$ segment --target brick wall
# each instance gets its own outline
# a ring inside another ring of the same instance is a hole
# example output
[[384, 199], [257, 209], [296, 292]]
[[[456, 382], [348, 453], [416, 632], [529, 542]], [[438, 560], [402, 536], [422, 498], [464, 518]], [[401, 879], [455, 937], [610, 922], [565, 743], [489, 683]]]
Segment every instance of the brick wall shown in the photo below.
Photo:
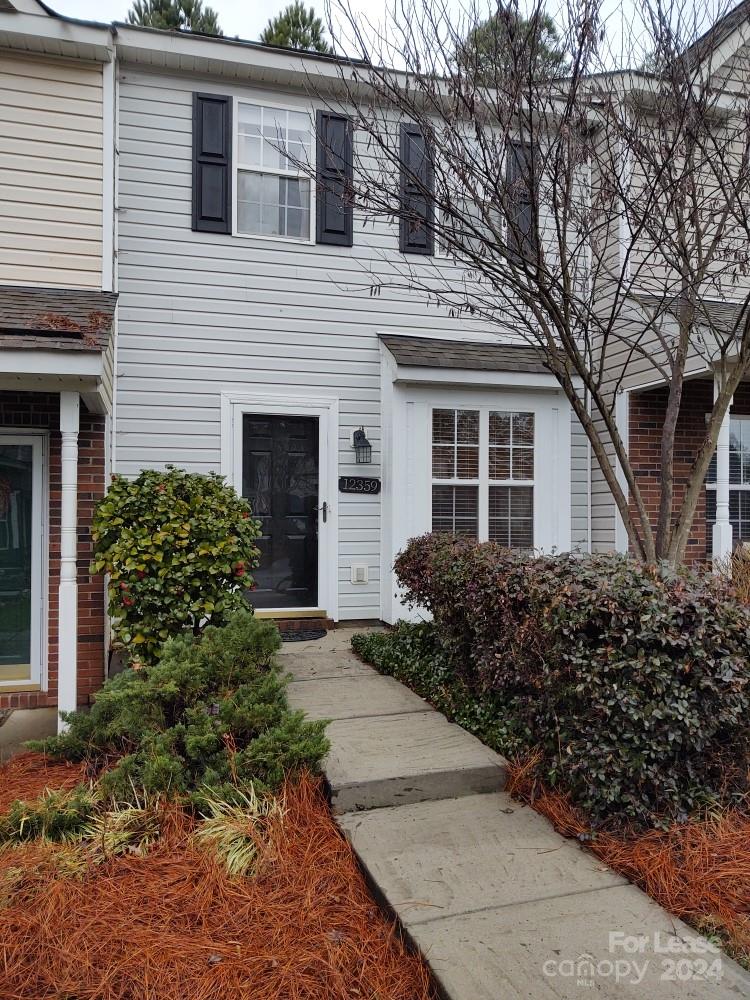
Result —
[[[659, 479], [661, 432], [666, 413], [667, 389], [660, 388], [631, 394], [630, 401], [629, 449], [632, 465], [654, 527], [657, 519], [660, 493]], [[706, 432], [706, 416], [713, 406], [713, 380], [702, 379], [685, 383], [675, 438], [675, 486], [674, 509], [676, 510], [683, 499], [693, 458]], [[704, 489], [700, 497], [688, 544], [686, 559], [689, 563], [705, 561], [710, 551], [710, 538], [707, 534]], [[750, 385], [743, 384], [735, 395], [732, 412], [741, 415], [750, 414]]]
[[[105, 438], [105, 417], [88, 412], [82, 403], [79, 434], [78, 491], [78, 698], [79, 704], [90, 703], [92, 694], [102, 685], [104, 671], [105, 621], [105, 596], [103, 578], [90, 574], [91, 540], [89, 527], [95, 502], [103, 495], [105, 484], [104, 442]], [[0, 430], [41, 430], [49, 432], [49, 590], [48, 594], [49, 624], [48, 686], [47, 692], [37, 692], [0, 694], [0, 708], [54, 706], [57, 702], [58, 643], [58, 595], [60, 560], [61, 470], [61, 439], [59, 429], [59, 395], [55, 393], [1, 392], [0, 397]]]

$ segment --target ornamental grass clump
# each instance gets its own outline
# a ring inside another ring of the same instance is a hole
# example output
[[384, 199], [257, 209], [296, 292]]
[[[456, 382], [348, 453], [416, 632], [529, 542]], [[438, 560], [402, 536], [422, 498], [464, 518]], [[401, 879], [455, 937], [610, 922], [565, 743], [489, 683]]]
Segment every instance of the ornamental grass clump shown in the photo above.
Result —
[[85, 762], [87, 773], [97, 776], [97, 789], [108, 799], [117, 803], [138, 805], [140, 795], [184, 799], [199, 808], [209, 800], [238, 801], [250, 785], [259, 791], [278, 789], [286, 776], [307, 769], [316, 771], [328, 748], [323, 722], [307, 722], [301, 712], [290, 711], [286, 697], [286, 678], [279, 672], [274, 655], [280, 644], [279, 631], [272, 622], [255, 618], [249, 610], [236, 612], [223, 627], [208, 626], [202, 636], [180, 635], [167, 641], [158, 663], [136, 670], [131, 667], [107, 681], [88, 712], [65, 713], [68, 729], [55, 737], [28, 745], [54, 758]]
[[750, 783], [750, 611], [716, 578], [658, 570], [621, 555], [528, 557], [495, 546], [435, 534], [413, 540], [396, 561], [396, 569], [408, 599], [432, 612], [436, 634], [457, 675], [478, 694], [491, 696], [529, 743], [542, 748], [539, 776], [548, 784], [565, 789], [595, 824], [662, 825], [687, 819], [710, 806], [746, 804]]
[[259, 523], [252, 518], [249, 504], [216, 474], [194, 474], [169, 466], [165, 471], [145, 470], [134, 480], [115, 475], [105, 497], [98, 503], [92, 523], [94, 550], [93, 571], [109, 575], [109, 610], [116, 639], [131, 657], [145, 664], [156, 661], [167, 638], [185, 631], [198, 635], [207, 625], [223, 625], [232, 613], [243, 606], [243, 593], [252, 586], [252, 570], [258, 566], [259, 551], [254, 543], [260, 533]]

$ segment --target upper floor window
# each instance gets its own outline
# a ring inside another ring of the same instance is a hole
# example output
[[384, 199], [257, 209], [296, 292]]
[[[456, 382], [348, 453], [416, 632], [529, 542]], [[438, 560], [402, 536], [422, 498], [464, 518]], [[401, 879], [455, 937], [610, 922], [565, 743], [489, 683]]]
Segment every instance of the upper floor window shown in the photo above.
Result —
[[311, 163], [313, 135], [310, 117], [304, 112], [269, 107], [240, 101], [237, 107], [237, 198], [236, 229], [239, 234], [305, 240], [311, 239], [311, 180], [300, 171], [299, 163]]

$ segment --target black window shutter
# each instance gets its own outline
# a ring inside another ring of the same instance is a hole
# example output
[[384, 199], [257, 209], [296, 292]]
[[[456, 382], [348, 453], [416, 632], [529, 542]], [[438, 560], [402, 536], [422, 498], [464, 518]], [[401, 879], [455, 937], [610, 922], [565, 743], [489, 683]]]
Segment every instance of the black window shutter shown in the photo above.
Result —
[[317, 189], [316, 218], [316, 242], [321, 244], [353, 246], [353, 201], [352, 194], [353, 172], [353, 138], [351, 121], [345, 116], [318, 110], [316, 118], [317, 152], [316, 157]]
[[533, 207], [534, 201], [532, 151], [529, 145], [521, 143], [514, 143], [508, 147], [506, 167], [506, 182], [509, 200], [509, 214], [512, 227], [508, 229], [508, 246], [520, 256], [533, 256], [536, 249], [536, 234], [534, 230]]
[[434, 195], [434, 172], [431, 157], [423, 134], [418, 125], [405, 123], [400, 126], [400, 160], [401, 164], [400, 179], [401, 209], [399, 232], [399, 247], [402, 252], [426, 255], [432, 255], [434, 248], [432, 219]]
[[212, 94], [193, 93], [193, 177], [192, 200], [192, 229], [197, 232], [231, 233], [231, 97]]

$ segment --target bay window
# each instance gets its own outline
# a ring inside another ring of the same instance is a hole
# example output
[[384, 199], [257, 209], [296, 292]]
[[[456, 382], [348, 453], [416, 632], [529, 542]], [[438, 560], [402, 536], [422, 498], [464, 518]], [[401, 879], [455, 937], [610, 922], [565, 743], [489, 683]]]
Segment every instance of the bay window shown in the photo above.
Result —
[[528, 549], [534, 546], [534, 483], [535, 427], [534, 414], [529, 412], [503, 411], [483, 407], [478, 409], [456, 409], [436, 408], [432, 409], [432, 530], [463, 535], [482, 540], [489, 539], [509, 548]]
[[306, 112], [275, 108], [239, 101], [237, 112], [237, 194], [236, 229], [239, 234], [302, 240], [311, 240], [311, 180], [299, 169], [299, 163], [311, 163], [312, 137], [311, 119]]

